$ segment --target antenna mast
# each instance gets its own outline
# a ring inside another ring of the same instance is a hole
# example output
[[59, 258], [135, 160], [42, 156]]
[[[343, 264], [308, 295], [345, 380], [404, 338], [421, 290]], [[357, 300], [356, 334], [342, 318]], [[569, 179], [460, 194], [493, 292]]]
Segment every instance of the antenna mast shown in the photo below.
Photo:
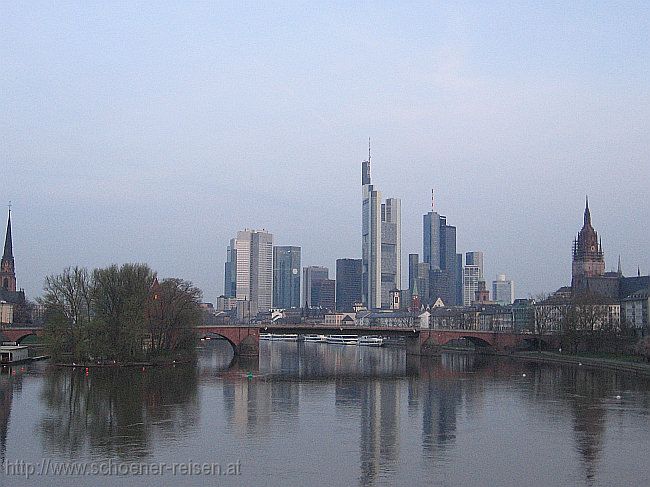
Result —
[[370, 168], [371, 154], [371, 147], [370, 142], [371, 140], [369, 136], [368, 143], [368, 164]]

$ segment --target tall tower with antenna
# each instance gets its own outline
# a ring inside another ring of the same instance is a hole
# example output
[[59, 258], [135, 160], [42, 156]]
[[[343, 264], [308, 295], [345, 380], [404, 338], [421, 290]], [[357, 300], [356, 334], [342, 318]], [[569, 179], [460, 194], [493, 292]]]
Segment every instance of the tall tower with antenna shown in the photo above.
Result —
[[362, 162], [362, 295], [363, 303], [368, 309], [381, 308], [381, 263], [382, 259], [381, 234], [381, 192], [375, 189], [371, 182], [371, 155], [369, 138], [368, 151], [368, 160]]

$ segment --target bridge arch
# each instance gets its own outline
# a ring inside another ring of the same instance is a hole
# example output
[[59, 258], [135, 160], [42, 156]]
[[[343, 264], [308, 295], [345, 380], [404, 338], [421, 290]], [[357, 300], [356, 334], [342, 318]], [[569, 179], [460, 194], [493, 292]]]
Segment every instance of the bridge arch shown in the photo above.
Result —
[[29, 332], [17, 338], [15, 341], [19, 346], [23, 340], [29, 337], [34, 336], [38, 336], [37, 334], [33, 332]]
[[222, 334], [211, 331], [209, 331], [201, 334], [200, 336], [201, 340], [209, 339], [221, 339], [227, 341], [231, 347], [233, 352], [233, 356], [237, 355], [237, 345], [228, 337]]
[[0, 333], [0, 341], [5, 342], [14, 342], [20, 344], [25, 339], [29, 337], [35, 336], [37, 337], [42, 335], [42, 331], [33, 329], [5, 328]]
[[259, 331], [257, 328], [243, 327], [224, 327], [221, 329], [215, 327], [200, 331], [200, 337], [207, 338], [221, 338], [226, 340], [231, 345], [234, 355], [257, 355], [259, 351]]

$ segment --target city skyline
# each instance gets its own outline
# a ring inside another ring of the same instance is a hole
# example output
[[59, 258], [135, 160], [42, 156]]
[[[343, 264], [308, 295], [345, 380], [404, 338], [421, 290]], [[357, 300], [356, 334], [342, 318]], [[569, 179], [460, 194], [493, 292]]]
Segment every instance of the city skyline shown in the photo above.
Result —
[[650, 116], [647, 87], [650, 53], [647, 31], [648, 4], [636, 2], [615, 10], [602, 5], [545, 6], [542, 12], [536, 5], [474, 5], [460, 2], [452, 6], [412, 5], [406, 10], [384, 5], [321, 8], [319, 12], [275, 4], [249, 9], [233, 5], [190, 5], [181, 14], [167, 3], [143, 13], [138, 6], [70, 5], [8, 6], [0, 42], [11, 75], [1, 79], [4, 141], [0, 161], [5, 184], [5, 200], [14, 200], [14, 235], [19, 284], [30, 298], [41, 295], [44, 277], [71, 265], [97, 267], [113, 263], [145, 261], [165, 276], [182, 276], [196, 283], [209, 301], [222, 292], [223, 246], [241, 227], [268, 228], [277, 236], [277, 244], [301, 246], [303, 266], [322, 265], [334, 270], [336, 259], [359, 257], [358, 162], [364, 159], [367, 136], [373, 138], [373, 176], [385, 194], [401, 198], [403, 271], [407, 254], [420, 251], [420, 220], [432, 187], [436, 188], [440, 210], [458, 229], [458, 250], [481, 249], [485, 254], [487, 280], [503, 272], [514, 280], [518, 297], [555, 289], [569, 278], [570, 251], [586, 193], [603, 241], [607, 270], [615, 269], [619, 253], [624, 274], [648, 273], [647, 235], [650, 219], [646, 201], [650, 144], [645, 127]]
[[[248, 236], [258, 236], [259, 234], [270, 235], [272, 240], [268, 244], [268, 252], [271, 258], [266, 257], [268, 261], [266, 265], [270, 268], [264, 273], [269, 274], [270, 272], [270, 277], [266, 275], [266, 279], [271, 281], [271, 293], [275, 293], [274, 276], [274, 271], [270, 264], [275, 265], [275, 254], [278, 249], [296, 249], [298, 252], [298, 260], [300, 260], [300, 254], [302, 250], [300, 246], [273, 245], [273, 235], [269, 234], [265, 229], [261, 230], [247, 230], [237, 232], [238, 236], [245, 233], [250, 235]], [[224, 281], [222, 292], [217, 292], [213, 299], [209, 296], [204, 296], [206, 301], [216, 302], [216, 298], [219, 296], [230, 296], [234, 297], [233, 291], [236, 289], [235, 283], [233, 281], [231, 291], [228, 291], [228, 284], [229, 278], [228, 274], [231, 261], [231, 256], [233, 245], [236, 243], [237, 239], [230, 239], [229, 245], [227, 246], [226, 259], [225, 263], [223, 263], [224, 272], [221, 277], [223, 283]], [[465, 264], [462, 269], [475, 267], [480, 268], [480, 273], [476, 274], [476, 278], [485, 281], [489, 280], [486, 276], [483, 270], [484, 264], [482, 251], [470, 251], [465, 252], [467, 261], [473, 263], [469, 264]], [[622, 258], [619, 254], [616, 268], [612, 267], [611, 265], [605, 266], [605, 257], [604, 246], [602, 246], [602, 237], [598, 242], [598, 247], [600, 250], [603, 261], [602, 267], [604, 272], [606, 270], [612, 272], [616, 270], [618, 272], [623, 272], [621, 261]], [[406, 261], [405, 269], [408, 274], [406, 276], [402, 276], [404, 283], [408, 283], [409, 285], [404, 284], [402, 291], [409, 291], [410, 281], [409, 275], [411, 266], [410, 257], [417, 254], [412, 254], [402, 255], [402, 261]], [[6, 231], [7, 235], [6, 241], [14, 240], [11, 236], [11, 205], [9, 205], [10, 209], [8, 213], [8, 219]], [[312, 268], [322, 268], [326, 270], [330, 268], [326, 266], [312, 265], [299, 267], [303, 277], [307, 269]], [[587, 223], [587, 219], [591, 224], [591, 217], [589, 213], [588, 198], [587, 194], [587, 206], [584, 212], [584, 222]], [[303, 301], [305, 298], [304, 282], [300, 284], [300, 294]], [[264, 292], [270, 296], [265, 296], [265, 303], [270, 300], [271, 304], [273, 299], [273, 294], [270, 294], [268, 289]], [[431, 211], [423, 216], [425, 223], [424, 228], [426, 228], [427, 216], [438, 215], [434, 210], [433, 214]], [[497, 280], [493, 281], [493, 286], [500, 278], [504, 274], [500, 272], [495, 275]], [[534, 295], [530, 294], [523, 296], [516, 294], [512, 297], [534, 297]], [[349, 260], [352, 258], [346, 257], [338, 258], [335, 261], [344, 260]], [[539, 294], [544, 294], [552, 291], [552, 289], [545, 289]], [[479, 259], [480, 265], [476, 266], [472, 260]], [[638, 265], [635, 272], [638, 273], [642, 270]], [[30, 295], [27, 292], [27, 296], [32, 299], [38, 296]], [[464, 296], [464, 304], [468, 305], [468, 300]], [[633, 276], [633, 272], [623, 273], [623, 274]], [[440, 216], [441, 221], [445, 222], [445, 216]], [[25, 289], [22, 285], [18, 287], [21, 290]], [[575, 248], [576, 244], [576, 240], [574, 240], [573, 247]], [[423, 261], [420, 265], [426, 265]], [[424, 239], [426, 247], [426, 236]], [[249, 252], [252, 245], [249, 245]], [[462, 282], [463, 287], [465, 287], [464, 282]], [[387, 303], [383, 304], [386, 308]], [[70, 264], [74, 266], [78, 264]], [[463, 295], [465, 295], [465, 291], [463, 291]], [[300, 305], [304, 305], [302, 301]], [[430, 264], [426, 263], [427, 267]]]

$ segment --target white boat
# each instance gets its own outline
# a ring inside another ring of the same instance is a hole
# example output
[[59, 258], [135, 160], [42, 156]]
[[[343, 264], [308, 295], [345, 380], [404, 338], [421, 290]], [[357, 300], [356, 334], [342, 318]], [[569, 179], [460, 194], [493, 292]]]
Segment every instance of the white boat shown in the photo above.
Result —
[[321, 334], [309, 334], [303, 336], [305, 342], [313, 342], [322, 343], [326, 342], [326, 336]]
[[280, 341], [299, 341], [303, 338], [296, 334], [278, 334], [264, 333], [260, 333], [259, 340]]
[[358, 341], [358, 335], [330, 335], [326, 337], [326, 342], [329, 344], [357, 345]]
[[276, 334], [274, 335], [273, 336], [273, 340], [284, 341], [300, 341], [303, 339], [297, 334]]
[[370, 346], [379, 347], [383, 346], [385, 340], [381, 337], [373, 336], [361, 336], [358, 340], [358, 345], [363, 346]]

